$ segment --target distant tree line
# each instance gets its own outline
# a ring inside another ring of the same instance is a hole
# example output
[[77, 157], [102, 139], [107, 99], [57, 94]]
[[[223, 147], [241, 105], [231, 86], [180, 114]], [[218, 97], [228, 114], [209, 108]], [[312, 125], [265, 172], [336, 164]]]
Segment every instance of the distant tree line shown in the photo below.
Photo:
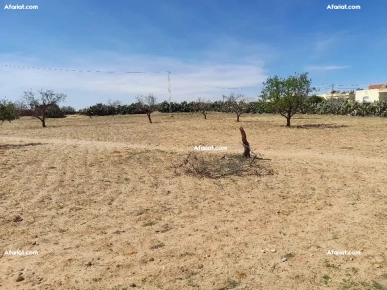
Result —
[[141, 108], [139, 103], [133, 103], [129, 105], [122, 105], [122, 104], [115, 106], [108, 104], [97, 103], [97, 104], [78, 111], [79, 114], [84, 115], [91, 116], [89, 117], [96, 116], [111, 116], [118, 115], [139, 114], [145, 114], [145, 111]]
[[[233, 99], [228, 102], [224, 101], [204, 102], [196, 102], [194, 101], [190, 102], [184, 101], [179, 103], [177, 102], [170, 102], [164, 101], [154, 105], [156, 110], [162, 113], [195, 113], [199, 112], [203, 114], [209, 111], [216, 112], [233, 112], [232, 105], [234, 101]], [[100, 103], [81, 110], [77, 113], [84, 115], [99, 116], [137, 114], [146, 114], [146, 110], [141, 102], [137, 102], [129, 105], [121, 105], [114, 107], [108, 104], [104, 104]], [[256, 106], [259, 102], [246, 102], [245, 108], [243, 110], [244, 113], [256, 113]]]
[[236, 94], [232, 93], [227, 96], [223, 95], [221, 100], [215, 101], [209, 101], [199, 97], [196, 101], [170, 102], [164, 101], [160, 103], [156, 103], [156, 97], [152, 94], [136, 96], [136, 103], [123, 104], [119, 101], [108, 100], [107, 104], [99, 103], [77, 111], [71, 106], [59, 107], [59, 103], [65, 100], [66, 94], [56, 93], [51, 90], [41, 91], [36, 94], [31, 91], [26, 91], [22, 100], [18, 104], [10, 102], [5, 99], [0, 100], [0, 122], [11, 121], [23, 116], [29, 116], [39, 119], [44, 127], [47, 118], [63, 118], [71, 114], [79, 114], [89, 116], [109, 116], [135, 114], [145, 114], [152, 124], [151, 114], [156, 111], [163, 113], [201, 113], [206, 120], [208, 112], [215, 112], [232, 113], [236, 115], [236, 121], [239, 122], [242, 114], [279, 114], [286, 118], [286, 126], [290, 126], [292, 117], [296, 114], [324, 114], [358, 116], [370, 116], [387, 117], [387, 102], [361, 103], [348, 99], [327, 99], [314, 95], [310, 96], [315, 89], [311, 85], [311, 81], [308, 77], [308, 72], [283, 78], [278, 76], [269, 77], [263, 84], [263, 88], [256, 101], [247, 98], [242, 94]]
[[[196, 101], [170, 102], [164, 101], [154, 106], [153, 110], [163, 113], [202, 113], [207, 119], [207, 113], [212, 112], [235, 113], [237, 117], [243, 114], [276, 114], [278, 111], [263, 100], [249, 102], [245, 100], [238, 102], [237, 98], [243, 97], [243, 95], [238, 95], [230, 94], [230, 96], [223, 96], [224, 100], [211, 102], [207, 101], [200, 102]], [[324, 114], [339, 115], [362, 116], [370, 116], [387, 117], [387, 102], [361, 103], [348, 99], [327, 99], [314, 95], [308, 97], [302, 104], [297, 107], [295, 113], [300, 114]], [[78, 114], [89, 116], [111, 116], [118, 115], [147, 114], [144, 104], [138, 102], [130, 104], [121, 104], [113, 105], [108, 103], [104, 104], [100, 103], [78, 111], [72, 107], [68, 106], [59, 107], [58, 105], [54, 105], [47, 111], [46, 118], [62, 118], [67, 115]], [[18, 110], [15, 104], [15, 116], [32, 116], [28, 109]], [[3, 117], [0, 116], [0, 120], [7, 119]], [[8, 107], [12, 103], [8, 103]]]

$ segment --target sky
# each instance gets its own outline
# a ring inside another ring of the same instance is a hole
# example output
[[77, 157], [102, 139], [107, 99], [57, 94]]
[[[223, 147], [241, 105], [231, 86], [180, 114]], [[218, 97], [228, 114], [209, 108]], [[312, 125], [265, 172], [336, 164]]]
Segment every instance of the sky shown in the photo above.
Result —
[[[109, 0], [17, 0], [0, 0], [0, 99], [4, 97], [12, 101], [20, 100], [24, 91], [35, 91], [50, 89], [68, 95], [64, 104], [79, 109], [99, 103], [106, 103], [110, 100], [119, 100], [127, 105], [135, 101], [135, 96], [152, 94], [156, 96], [158, 102], [169, 100], [178, 102], [196, 100], [200, 97], [213, 101], [231, 93], [240, 93], [252, 100], [257, 100], [264, 81], [273, 76], [287, 77], [296, 74], [308, 72], [317, 93], [325, 93], [333, 89], [345, 90], [368, 87], [371, 83], [387, 83], [387, 2], [383, 0], [360, 0], [344, 2], [333, 0], [272, 0], [268, 1], [226, 0]], [[361, 5], [358, 10], [328, 9], [328, 5], [346, 5]], [[38, 5], [36, 10], [4, 9], [8, 5]]]

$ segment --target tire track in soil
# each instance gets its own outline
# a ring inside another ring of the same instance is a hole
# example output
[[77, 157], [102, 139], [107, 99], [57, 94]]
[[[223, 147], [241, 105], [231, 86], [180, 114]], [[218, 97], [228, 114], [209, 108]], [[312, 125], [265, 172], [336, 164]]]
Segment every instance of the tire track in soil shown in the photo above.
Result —
[[61, 166], [59, 167], [57, 167], [58, 173], [58, 179], [56, 180], [54, 188], [53, 189], [55, 193], [65, 187], [66, 177], [67, 179], [67, 174], [69, 166], [69, 158], [62, 158], [61, 162], [57, 162], [56, 164]]
[[[30, 154], [31, 150], [25, 149], [20, 152], [19, 149], [15, 149], [19, 159], [22, 156], [23, 163], [18, 163], [12, 170], [7, 173], [8, 176], [15, 176], [18, 178], [12, 178], [9, 182], [13, 192], [13, 196], [12, 200], [14, 205], [9, 207], [14, 209], [10, 212], [15, 213], [20, 211], [19, 205], [20, 201], [25, 200], [29, 200], [30, 208], [35, 204], [42, 198], [39, 185], [44, 183], [44, 176], [41, 174], [37, 175], [36, 172], [41, 172], [41, 166], [44, 161], [44, 155], [40, 154], [37, 159], [35, 154]], [[26, 188], [27, 190], [20, 192], [14, 192], [18, 188]], [[36, 150], [42, 150], [41, 148]]]

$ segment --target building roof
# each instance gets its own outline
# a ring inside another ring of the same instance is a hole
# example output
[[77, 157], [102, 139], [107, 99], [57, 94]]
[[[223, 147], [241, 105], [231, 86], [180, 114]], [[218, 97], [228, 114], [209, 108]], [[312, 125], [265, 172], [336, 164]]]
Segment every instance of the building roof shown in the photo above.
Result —
[[369, 85], [369, 89], [375, 89], [386, 88], [387, 86], [387, 84], [371, 84], [373, 85]]

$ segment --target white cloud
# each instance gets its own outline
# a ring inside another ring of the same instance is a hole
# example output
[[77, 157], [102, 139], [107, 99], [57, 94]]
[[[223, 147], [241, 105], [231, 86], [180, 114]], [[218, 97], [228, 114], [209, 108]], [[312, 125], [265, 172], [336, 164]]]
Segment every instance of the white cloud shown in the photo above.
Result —
[[352, 66], [308, 66], [307, 68], [306, 66], [306, 70], [317, 71], [324, 71], [337, 70], [349, 68]]
[[[223, 94], [227, 94], [232, 91], [244, 93], [249, 97], [254, 97], [259, 94], [260, 88], [245, 90], [223, 90], [210, 87], [243, 87], [260, 85], [267, 77], [264, 70], [264, 62], [256, 58], [232, 63], [217, 61], [218, 62], [204, 61], [190, 62], [179, 59], [159, 56], [139, 55], [123, 55], [106, 52], [99, 52], [91, 55], [64, 58], [55, 62], [9, 54], [0, 56], [0, 64], [6, 64], [18, 66], [40, 67], [98, 71], [107, 71], [122, 72], [113, 74], [101, 73], [94, 73], [18, 68], [0, 66], [0, 85], [2, 89], [0, 97], [6, 96], [11, 100], [18, 100], [25, 90], [51, 89], [69, 95], [65, 104], [81, 108], [100, 102], [104, 103], [111, 99], [118, 99], [125, 103], [134, 103], [136, 94], [145, 94], [152, 93], [161, 101], [168, 99], [168, 86], [167, 71], [171, 71], [171, 81], [172, 101], [195, 100], [200, 96], [212, 99], [220, 99]], [[123, 74], [128, 71], [144, 71], [149, 73], [139, 74]]]
[[314, 60], [326, 58], [329, 59], [340, 54], [346, 53], [347, 48], [351, 46], [356, 44], [360, 36], [358, 31], [354, 31], [347, 29], [341, 29], [330, 33], [322, 32], [316, 32], [305, 39], [310, 43], [311, 52], [309, 56], [309, 60]]
[[314, 53], [315, 55], [319, 55], [324, 53], [335, 44], [336, 40], [336, 38], [334, 37], [328, 37], [330, 38], [321, 39], [317, 40], [314, 47]]

